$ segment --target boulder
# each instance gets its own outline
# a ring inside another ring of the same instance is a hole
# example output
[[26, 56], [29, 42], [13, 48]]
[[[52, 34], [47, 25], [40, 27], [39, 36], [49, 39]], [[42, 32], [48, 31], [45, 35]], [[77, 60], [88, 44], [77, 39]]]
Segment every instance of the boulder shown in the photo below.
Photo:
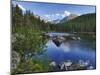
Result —
[[20, 60], [19, 54], [15, 51], [12, 51], [11, 64], [11, 69], [16, 69], [18, 64], [19, 64]]
[[53, 61], [48, 65], [55, 67], [57, 65], [55, 61]]
[[65, 38], [60, 36], [61, 37], [58, 36], [56, 36], [52, 38], [53, 42], [55, 43], [58, 48], [64, 40], [65, 42]]
[[66, 61], [68, 62], [63, 62], [61, 65], [60, 69], [63, 70], [67, 70], [65, 71], [69, 70], [69, 66], [73, 65], [72, 64], [72, 62], [70, 61]]

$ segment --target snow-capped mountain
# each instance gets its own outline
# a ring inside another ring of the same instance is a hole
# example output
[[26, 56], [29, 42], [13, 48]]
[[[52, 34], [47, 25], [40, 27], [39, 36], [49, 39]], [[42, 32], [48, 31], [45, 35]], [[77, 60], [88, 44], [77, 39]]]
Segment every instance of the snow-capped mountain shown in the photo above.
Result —
[[51, 21], [51, 23], [57, 24], [60, 23], [61, 19], [59, 19]]
[[51, 21], [51, 23], [58, 24], [59, 23], [63, 23], [67, 21], [71, 20], [79, 16], [79, 15], [74, 14], [70, 14], [70, 15], [63, 18], [64, 19], [59, 19]]
[[69, 14], [71, 15], [64, 17], [61, 21], [60, 19], [60, 23], [64, 23], [65, 22], [73, 19], [79, 16], [80, 15], [73, 14]]

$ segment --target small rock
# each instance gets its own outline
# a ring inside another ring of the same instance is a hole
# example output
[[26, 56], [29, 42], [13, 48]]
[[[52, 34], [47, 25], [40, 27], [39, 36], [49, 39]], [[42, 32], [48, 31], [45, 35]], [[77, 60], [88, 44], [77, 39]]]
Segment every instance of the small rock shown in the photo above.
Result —
[[95, 68], [92, 66], [87, 67], [88, 70], [91, 70]]
[[64, 70], [62, 69], [68, 70], [68, 67], [72, 65], [72, 62], [70, 61], [66, 61], [68, 62], [64, 62], [61, 64], [61, 68], [59, 69]]
[[11, 69], [16, 69], [17, 66], [20, 61], [20, 59], [19, 55], [16, 51], [12, 51], [12, 55], [11, 62]]
[[81, 38], [79, 37], [76, 38], [79, 40], [81, 40]]
[[67, 66], [71, 66], [72, 64], [72, 62], [70, 61], [66, 62], [64, 62], [64, 65]]
[[50, 66], [54, 66], [55, 67], [56, 66], [56, 62], [54, 61], [53, 60], [50, 64]]
[[89, 60], [85, 62], [83, 60], [79, 60], [79, 65], [83, 67], [86, 66], [90, 65], [89, 64]]
[[76, 37], [72, 37], [73, 40], [77, 40]]

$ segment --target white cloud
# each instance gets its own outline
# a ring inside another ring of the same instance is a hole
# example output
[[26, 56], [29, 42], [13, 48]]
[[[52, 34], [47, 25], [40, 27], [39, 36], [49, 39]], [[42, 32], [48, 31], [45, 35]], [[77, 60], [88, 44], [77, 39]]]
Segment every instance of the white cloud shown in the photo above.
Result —
[[19, 4], [18, 3], [18, 7], [22, 9], [24, 11], [26, 11], [26, 9], [22, 6]]

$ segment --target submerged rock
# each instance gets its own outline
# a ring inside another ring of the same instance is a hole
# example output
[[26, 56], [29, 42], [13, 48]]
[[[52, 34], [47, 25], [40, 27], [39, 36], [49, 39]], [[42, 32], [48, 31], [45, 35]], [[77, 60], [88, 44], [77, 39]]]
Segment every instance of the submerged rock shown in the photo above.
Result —
[[88, 66], [89, 64], [89, 60], [85, 61], [81, 60], [79, 60], [79, 65], [85, 67], [83, 66]]
[[69, 69], [69, 70], [73, 71], [71, 70], [82, 70], [86, 68], [83, 66], [78, 65], [80, 64], [74, 64], [70, 66]]
[[95, 68], [92, 66], [87, 67], [88, 70], [91, 70]]
[[87, 69], [87, 67], [89, 64], [90, 63], [89, 60], [85, 61], [81, 60], [79, 60], [79, 62], [75, 64], [72, 64], [69, 68], [69, 70], [83, 70]]
[[52, 65], [53, 71], [68, 71], [81, 70], [88, 70], [86, 69], [90, 70], [95, 68], [91, 65], [92, 66], [89, 66], [90, 62], [89, 60], [86, 61], [80, 60], [76, 63], [71, 62], [73, 61], [67, 60], [69, 61], [65, 61], [63, 62], [58, 64], [54, 61], [53, 60], [50, 64], [51, 67]]

